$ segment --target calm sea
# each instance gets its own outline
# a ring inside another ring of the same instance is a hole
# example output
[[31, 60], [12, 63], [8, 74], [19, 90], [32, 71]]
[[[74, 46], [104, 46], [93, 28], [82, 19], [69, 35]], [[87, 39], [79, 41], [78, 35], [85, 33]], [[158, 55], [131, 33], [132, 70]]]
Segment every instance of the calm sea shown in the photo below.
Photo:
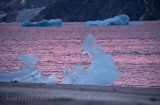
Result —
[[17, 59], [17, 55], [21, 53], [28, 54], [32, 54], [38, 56], [40, 60], [36, 66], [43, 71], [43, 75], [47, 76], [53, 73], [56, 73], [56, 75], [59, 79], [59, 83], [61, 80], [62, 75], [63, 77], [62, 68], [65, 67], [72, 68], [77, 63], [81, 63], [86, 69], [90, 63], [89, 56], [81, 54], [83, 41], [88, 34], [92, 34], [97, 38], [96, 43], [102, 44], [103, 50], [107, 53], [111, 53], [117, 67], [121, 73], [121, 77], [115, 82], [111, 85], [119, 86], [142, 87], [160, 87], [160, 21], [152, 21], [148, 22], [145, 22], [141, 25], [119, 26], [105, 26], [99, 27], [95, 26], [91, 27], [84, 26], [84, 23], [64, 23], [62, 27], [20, 27], [18, 23], [0, 23], [0, 69], [6, 71], [14, 71], [18, 69], [23, 62]]

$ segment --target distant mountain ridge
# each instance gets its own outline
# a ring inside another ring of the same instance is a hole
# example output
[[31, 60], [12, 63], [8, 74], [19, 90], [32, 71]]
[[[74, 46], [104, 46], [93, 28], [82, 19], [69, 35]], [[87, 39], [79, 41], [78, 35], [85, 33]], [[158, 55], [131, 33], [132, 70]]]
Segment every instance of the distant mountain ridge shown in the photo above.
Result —
[[[55, 19], [59, 18], [63, 20], [61, 21], [68, 22], [72, 22], [76, 21], [80, 22], [92, 20], [101, 20], [112, 17], [122, 14], [127, 14], [130, 18], [131, 21], [150, 20], [160, 20], [160, 10], [159, 8], [160, 4], [160, 0], [0, 0], [0, 22], [15, 22], [34, 21], [40, 21], [44, 19]], [[46, 7], [43, 9], [38, 9], [38, 8]]]
[[29, 9], [43, 7], [49, 4], [51, 4], [55, 2], [57, 0], [0, 0], [0, 11], [4, 13], [5, 12], [11, 12], [20, 10], [25, 9]]
[[43, 10], [36, 16], [30, 21], [39, 21], [45, 19], [54, 19], [59, 18], [63, 20], [61, 21], [86, 21], [91, 20], [104, 19], [115, 16], [116, 15], [122, 14], [126, 14], [129, 15], [130, 19], [130, 20], [134, 21], [143, 20], [156, 20], [160, 19], [160, 10], [159, 8], [160, 4], [160, 0], [58, 0], [53, 4], [48, 6]]

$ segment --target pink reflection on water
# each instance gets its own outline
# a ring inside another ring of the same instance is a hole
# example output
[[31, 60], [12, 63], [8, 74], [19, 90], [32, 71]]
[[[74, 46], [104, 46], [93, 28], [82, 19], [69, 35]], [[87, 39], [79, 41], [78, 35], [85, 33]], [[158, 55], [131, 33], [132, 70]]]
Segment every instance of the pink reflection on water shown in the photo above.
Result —
[[99, 27], [87, 27], [82, 24], [84, 23], [64, 23], [63, 27], [31, 27], [21, 27], [16, 23], [8, 23], [10, 24], [2, 23], [0, 25], [0, 69], [7, 71], [15, 70], [19, 68], [22, 62], [16, 58], [18, 54], [22, 53], [31, 54], [38, 56], [40, 60], [37, 65], [37, 68], [43, 70], [43, 74], [47, 76], [55, 72], [58, 78], [60, 83], [61, 79], [62, 75], [63, 77], [62, 68], [65, 67], [72, 68], [76, 63], [81, 63], [86, 69], [90, 63], [89, 57], [81, 54], [83, 41], [88, 34], [92, 34], [96, 37], [97, 41], [96, 42], [101, 44], [103, 48], [107, 53], [111, 53], [116, 64], [118, 69], [120, 70], [122, 74], [118, 81], [111, 85], [126, 86], [148, 87], [153, 86], [160, 86], [159, 76], [160, 74], [160, 39], [160, 22], [158, 21], [156, 22], [144, 22], [144, 25], [138, 26], [117, 26], [111, 27], [113, 26]]

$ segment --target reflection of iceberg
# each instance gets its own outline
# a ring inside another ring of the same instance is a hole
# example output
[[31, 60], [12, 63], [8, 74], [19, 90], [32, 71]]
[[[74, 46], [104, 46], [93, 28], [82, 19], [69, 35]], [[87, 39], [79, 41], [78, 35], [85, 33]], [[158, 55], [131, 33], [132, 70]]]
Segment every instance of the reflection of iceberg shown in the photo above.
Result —
[[92, 35], [90, 35], [85, 39], [83, 47], [83, 54], [85, 54], [85, 53], [89, 55], [92, 61], [91, 60], [91, 64], [86, 71], [81, 64], [77, 64], [73, 69], [68, 70], [65, 68], [63, 69], [64, 75], [63, 79], [62, 80], [64, 84], [84, 84], [101, 85], [106, 85], [115, 81], [120, 75], [120, 73], [115, 66], [111, 55], [110, 54], [106, 54], [102, 49], [101, 45], [98, 44], [94, 45], [93, 46], [94, 38]]
[[116, 25], [128, 25], [129, 23], [129, 19], [128, 15], [124, 14], [120, 14], [122, 15], [114, 16], [116, 17], [106, 19], [101, 21], [102, 20], [93, 21], [89, 21], [84, 24], [87, 26], [103, 26]]
[[50, 20], [44, 20], [37, 22], [30, 22], [22, 23], [22, 26], [25, 27], [56, 27], [54, 26], [59, 27], [63, 26], [62, 25], [62, 20], [60, 19], [54, 19]]
[[17, 57], [22, 60], [23, 60], [23, 64], [20, 69], [21, 70], [19, 70], [15, 72], [11, 72], [7, 73], [0, 71], [0, 81], [6, 82], [15, 81], [19, 82], [32, 83], [39, 83], [54, 84], [56, 83], [56, 78], [54, 74], [48, 77], [43, 77], [40, 70], [36, 69], [35, 66], [36, 62], [38, 61], [38, 57], [31, 55], [21, 54]]
[[137, 22], [133, 21], [128, 23], [130, 24], [128, 25], [132, 25], [137, 26], [143, 25], [143, 22]]

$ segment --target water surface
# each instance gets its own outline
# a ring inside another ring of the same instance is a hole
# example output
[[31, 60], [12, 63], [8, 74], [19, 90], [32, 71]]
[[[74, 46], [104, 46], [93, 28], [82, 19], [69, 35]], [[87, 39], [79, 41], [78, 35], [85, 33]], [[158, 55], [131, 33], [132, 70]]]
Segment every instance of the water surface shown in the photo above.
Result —
[[32, 54], [38, 56], [40, 60], [37, 65], [37, 68], [43, 70], [43, 74], [47, 76], [53, 73], [56, 73], [56, 75], [59, 79], [59, 83], [63, 74], [61, 68], [66, 67], [71, 68], [77, 63], [82, 63], [84, 67], [88, 67], [90, 60], [88, 56], [81, 54], [83, 41], [88, 34], [93, 34], [96, 38], [97, 43], [101, 44], [106, 53], [111, 53], [117, 67], [121, 73], [121, 77], [114, 83], [112, 85], [120, 86], [143, 87], [160, 87], [160, 25], [160, 21], [153, 21], [149, 22], [144, 22], [143, 25], [117, 26], [105, 26], [97, 27], [99, 26], [90, 27], [84, 26], [84, 23], [64, 23], [63, 27], [20, 27], [18, 23], [0, 23], [0, 69], [6, 71], [12, 71], [17, 70], [20, 66], [22, 62], [18, 58], [17, 60], [17, 55], [21, 53], [28, 54]]

